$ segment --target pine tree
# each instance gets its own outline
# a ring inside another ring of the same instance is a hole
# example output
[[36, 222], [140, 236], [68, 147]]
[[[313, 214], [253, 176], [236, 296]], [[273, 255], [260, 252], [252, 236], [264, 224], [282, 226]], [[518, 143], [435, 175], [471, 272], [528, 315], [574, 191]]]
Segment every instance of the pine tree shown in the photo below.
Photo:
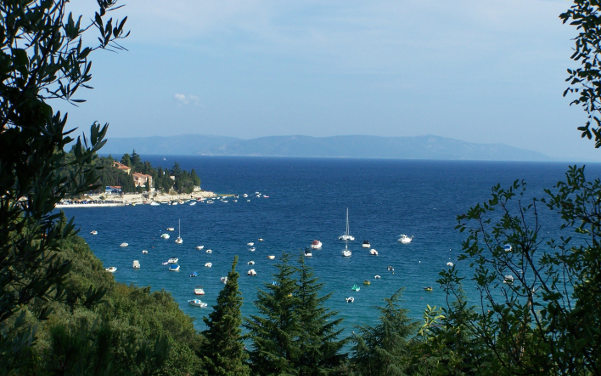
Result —
[[399, 307], [398, 303], [402, 290], [398, 290], [389, 298], [385, 299], [385, 307], [379, 307], [381, 314], [379, 322], [376, 326], [364, 326], [360, 328], [360, 334], [355, 336], [355, 344], [353, 348], [354, 355], [353, 362], [360, 375], [405, 375], [410, 358], [410, 344], [408, 338], [417, 328], [417, 323], [411, 321], [407, 315], [407, 310]]
[[297, 367], [299, 375], [306, 375], [329, 374], [341, 365], [346, 356], [338, 354], [346, 341], [337, 339], [343, 330], [336, 327], [342, 322], [342, 318], [335, 318], [337, 313], [324, 307], [325, 302], [329, 299], [331, 293], [321, 297], [317, 296], [323, 285], [318, 282], [311, 269], [304, 263], [304, 256], [300, 257], [298, 270], [299, 276], [297, 291], [298, 304], [296, 309], [299, 322], [302, 324], [298, 345], [300, 354]]
[[252, 363], [253, 373], [261, 375], [289, 375], [299, 373], [295, 367], [299, 356], [298, 341], [300, 328], [296, 310], [298, 299], [295, 295], [297, 289], [296, 282], [292, 277], [295, 271], [288, 261], [288, 256], [284, 255], [281, 262], [276, 266], [277, 270], [272, 283], [264, 284], [267, 291], [259, 290], [255, 305], [261, 315], [251, 315], [244, 326], [249, 330], [249, 337], [252, 342], [252, 348], [250, 352], [250, 358]]
[[218, 295], [217, 303], [213, 308], [213, 312], [204, 321], [208, 328], [203, 334], [206, 336], [207, 342], [203, 349], [204, 358], [209, 375], [248, 375], [250, 370], [246, 364], [247, 355], [242, 341], [241, 326], [242, 321], [240, 309], [242, 304], [242, 298], [238, 288], [238, 274], [235, 269], [238, 261], [238, 256], [235, 256], [232, 266], [232, 270], [228, 274], [225, 286]]

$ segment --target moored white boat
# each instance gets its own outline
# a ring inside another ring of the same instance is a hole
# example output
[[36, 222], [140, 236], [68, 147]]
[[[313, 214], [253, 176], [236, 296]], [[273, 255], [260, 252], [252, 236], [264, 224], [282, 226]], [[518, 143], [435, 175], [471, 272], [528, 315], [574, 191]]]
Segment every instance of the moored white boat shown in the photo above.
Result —
[[251, 265], [255, 265], [255, 261], [251, 260], [246, 264]]
[[149, 253], [148, 250], [144, 249], [140, 252], [143, 254], [148, 254]]
[[305, 248], [304, 255], [306, 257], [312, 257], [312, 254], [311, 249], [307, 248], [306, 250]]
[[227, 276], [222, 276], [220, 279], [220, 281], [224, 284], [226, 284], [228, 280]]
[[184, 243], [183, 242], [183, 239], [181, 237], [181, 220], [178, 220], [178, 236], [175, 241], [175, 243], [180, 244]]
[[345, 299], [347, 303], [353, 303], [354, 301], [354, 297], [350, 296], [351, 297], [348, 297]]
[[203, 302], [199, 299], [190, 299], [192, 300], [188, 300], [188, 303], [193, 306], [196, 306], [201, 308], [205, 308], [209, 305], [207, 303]]
[[256, 248], [257, 247], [252, 247], [250, 248], [249, 249], [250, 252], [255, 252]]
[[132, 264], [132, 268], [136, 269], [140, 269], [140, 265], [139, 260], [133, 260]]
[[200, 250], [204, 249], [204, 245], [200, 245], [196, 246], [197, 251], [198, 250]]
[[109, 267], [104, 269], [107, 270], [105, 271], [112, 273], [116, 272], [117, 271], [117, 267], [113, 266]]
[[197, 295], [205, 295], [205, 292], [203, 288], [199, 286], [194, 289], [194, 294]]
[[205, 267], [210, 268], [212, 267], [212, 263], [210, 262], [208, 262], [204, 264]]
[[247, 275], [252, 276], [256, 276], [257, 274], [255, 270], [256, 269], [250, 269], [249, 271], [248, 269]]
[[120, 244], [120, 247], [126, 247], [130, 244], [126, 243], [128, 242], [124, 242]]
[[275, 255], [268, 255], [267, 258], [271, 260], [274, 260], [275, 259]]
[[166, 230], [169, 231], [173, 232], [174, 230], [174, 228], [172, 227], [167, 227]]
[[177, 264], [170, 264], [169, 267], [169, 271], [179, 272], [178, 271], [180, 270], [180, 266]]
[[213, 253], [212, 249], [208, 249], [204, 252], [208, 254], [212, 254]]
[[90, 233], [90, 234], [95, 235], [99, 234], [98, 233], [98, 231], [96, 230], [92, 230]]
[[169, 239], [170, 237], [170, 235], [166, 233], [162, 233], [164, 234], [161, 234], [161, 238], [165, 239]]
[[401, 234], [398, 240], [398, 242], [402, 243], [403, 244], [409, 244], [413, 240], [413, 236], [409, 236], [405, 234]]
[[179, 260], [177, 257], [172, 257], [168, 259], [167, 263], [170, 264], [177, 264]]
[[254, 246], [254, 242], [249, 242], [248, 241], [247, 246], [251, 247]]
[[313, 249], [318, 250], [322, 248], [322, 242], [318, 240], [313, 240], [311, 244], [311, 249]]
[[351, 250], [348, 249], [348, 242], [345, 241], [345, 248], [342, 252], [342, 253], [344, 257], [351, 257], [352, 253]]
[[371, 246], [369, 241], [368, 240], [364, 240], [362, 243], [362, 247], [365, 248], [370, 248]]
[[150, 204], [150, 206], [160, 206], [160, 203], [155, 201], [152, 201]]
[[377, 250], [376, 249], [372, 249], [368, 252], [370, 252], [370, 256], [371, 255], [377, 256], [379, 254]]

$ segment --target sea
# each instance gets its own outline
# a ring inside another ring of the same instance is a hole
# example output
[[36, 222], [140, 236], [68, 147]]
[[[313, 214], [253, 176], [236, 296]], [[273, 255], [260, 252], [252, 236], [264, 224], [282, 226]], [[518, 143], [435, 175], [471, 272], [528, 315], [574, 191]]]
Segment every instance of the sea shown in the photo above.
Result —
[[[420, 321], [427, 305], [440, 307], [445, 304], [445, 295], [436, 282], [450, 260], [467, 279], [465, 291], [470, 300], [477, 304], [479, 293], [469, 282], [471, 274], [467, 262], [457, 262], [465, 235], [456, 229], [458, 215], [464, 213], [472, 206], [488, 199], [493, 185], [508, 186], [516, 180], [525, 180], [531, 197], [544, 197], [544, 188], [549, 188], [564, 177], [569, 163], [337, 159], [182, 156], [142, 156], [156, 166], [171, 167], [175, 161], [184, 169], [194, 169], [201, 178], [203, 189], [230, 196], [209, 203], [203, 202], [153, 206], [148, 205], [63, 209], [68, 217], [73, 217], [81, 235], [104, 265], [118, 267], [113, 277], [119, 282], [168, 291], [179, 304], [182, 310], [193, 318], [198, 331], [205, 328], [202, 318], [209, 314], [223, 285], [220, 279], [230, 271], [234, 256], [238, 256], [239, 287], [243, 297], [242, 315], [246, 317], [257, 313], [254, 303], [258, 292], [272, 283], [276, 265], [286, 253], [294, 263], [302, 256], [323, 285], [320, 294], [330, 296], [325, 305], [343, 319], [344, 335], [348, 335], [360, 325], [376, 325], [380, 314], [378, 306], [399, 289], [403, 289], [400, 304], [414, 320]], [[551, 237], [559, 227], [559, 218], [540, 208], [541, 233]], [[342, 251], [346, 245], [337, 238], [345, 232], [347, 208], [349, 215], [349, 228], [356, 241], [347, 243], [353, 256], [344, 258]], [[196, 286], [201, 286], [207, 293], [201, 299], [209, 304], [208, 309], [188, 305]], [[170, 272], [163, 263], [170, 257], [179, 257], [180, 272]], [[315, 238], [323, 243], [322, 249], [312, 251], [312, 257], [303, 257], [304, 251]], [[588, 164], [585, 169], [589, 178], [601, 176], [601, 164]], [[401, 233], [414, 237], [410, 244], [401, 244], [398, 240]], [[183, 244], [175, 244], [180, 222]], [[132, 260], [139, 260], [141, 269], [132, 269]], [[370, 248], [361, 247], [363, 240], [369, 240]], [[256, 276], [246, 275], [251, 268], [257, 272]], [[172, 236], [167, 240], [160, 238], [165, 232]], [[378, 256], [370, 255], [370, 249], [377, 250]], [[355, 302], [347, 303], [345, 299], [352, 296]], [[356, 284], [360, 291], [350, 289]], [[128, 247], [119, 247], [125, 241]]]

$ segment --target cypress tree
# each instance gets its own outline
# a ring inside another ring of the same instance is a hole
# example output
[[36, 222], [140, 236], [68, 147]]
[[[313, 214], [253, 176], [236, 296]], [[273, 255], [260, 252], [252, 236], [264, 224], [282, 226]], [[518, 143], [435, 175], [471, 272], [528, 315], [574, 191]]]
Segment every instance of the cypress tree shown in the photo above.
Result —
[[240, 309], [242, 304], [242, 297], [238, 288], [238, 274], [235, 269], [239, 256], [235, 256], [231, 270], [228, 274], [225, 286], [218, 295], [217, 302], [208, 318], [203, 319], [208, 328], [203, 334], [206, 336], [207, 342], [203, 349], [205, 363], [209, 375], [249, 375], [249, 369], [246, 363], [247, 355], [242, 341], [241, 326], [242, 321]]
[[304, 263], [304, 256], [300, 257], [298, 270], [299, 274], [297, 295], [298, 299], [297, 311], [298, 319], [301, 324], [301, 331], [298, 344], [300, 354], [297, 368], [300, 375], [330, 374], [341, 365], [347, 355], [339, 355], [340, 350], [344, 345], [346, 340], [337, 340], [342, 330], [336, 327], [342, 322], [342, 318], [335, 318], [337, 312], [331, 311], [324, 307], [325, 302], [329, 299], [331, 293], [321, 297], [317, 296], [323, 285], [318, 282], [311, 269]]
[[299, 373], [295, 368], [299, 354], [298, 346], [299, 340], [299, 321], [296, 310], [298, 299], [296, 295], [297, 289], [296, 281], [292, 277], [295, 271], [288, 261], [288, 255], [283, 255], [281, 263], [276, 265], [277, 270], [273, 282], [264, 284], [266, 291], [260, 289], [255, 305], [259, 311], [259, 315], [251, 315], [244, 326], [249, 330], [249, 337], [252, 342], [250, 356], [253, 373], [261, 375], [290, 375]]
[[390, 298], [385, 299], [385, 307], [377, 307], [381, 313], [379, 323], [375, 326], [363, 326], [359, 329], [360, 334], [355, 336], [355, 344], [353, 348], [354, 355], [353, 362], [359, 374], [368, 375], [406, 375], [410, 360], [411, 351], [408, 337], [417, 330], [417, 323], [410, 320], [407, 315], [407, 310], [399, 307], [398, 303], [402, 290], [398, 289]]

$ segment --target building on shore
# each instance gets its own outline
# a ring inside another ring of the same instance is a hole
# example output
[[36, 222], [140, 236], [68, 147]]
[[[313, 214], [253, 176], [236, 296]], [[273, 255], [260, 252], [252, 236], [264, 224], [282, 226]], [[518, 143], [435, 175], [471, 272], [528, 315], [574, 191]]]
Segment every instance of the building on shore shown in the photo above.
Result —
[[105, 193], [110, 194], [121, 194], [122, 192], [122, 186], [105, 186]]
[[113, 167], [125, 172], [129, 175], [131, 172], [131, 168], [128, 166], [116, 161], [113, 161]]
[[135, 172], [137, 173], [133, 173], [133, 178], [135, 187], [152, 187], [152, 176], [147, 174], [139, 173]]

